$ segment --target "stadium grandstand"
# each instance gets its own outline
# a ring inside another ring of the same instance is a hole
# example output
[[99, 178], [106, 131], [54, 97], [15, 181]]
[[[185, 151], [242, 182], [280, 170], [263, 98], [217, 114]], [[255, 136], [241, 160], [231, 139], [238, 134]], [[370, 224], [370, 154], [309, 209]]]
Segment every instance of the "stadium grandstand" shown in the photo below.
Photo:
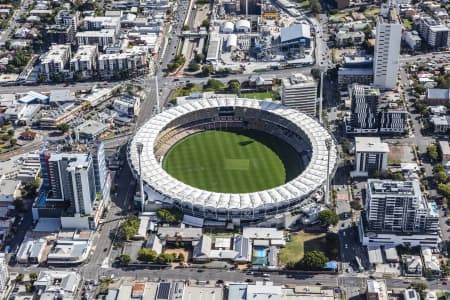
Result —
[[[167, 110], [151, 119], [140, 128], [129, 145], [128, 160], [134, 174], [138, 179], [139, 169], [139, 161], [136, 144], [143, 143], [143, 150], [141, 158], [142, 174], [147, 201], [157, 201], [180, 208], [183, 212], [189, 215], [210, 220], [229, 221], [236, 219], [243, 221], [253, 221], [267, 219], [291, 210], [323, 189], [327, 176], [328, 154], [330, 162], [329, 167], [330, 174], [334, 174], [336, 165], [337, 155], [336, 144], [331, 135], [317, 121], [298, 111], [273, 102], [260, 101], [249, 99], [222, 96], [190, 102]], [[176, 143], [193, 134], [205, 131], [218, 130], [246, 129], [261, 131], [280, 138], [293, 147], [301, 157], [305, 167], [304, 171], [284, 184], [270, 189], [249, 193], [235, 194], [206, 191], [183, 183], [166, 172], [162, 166], [163, 158]], [[331, 149], [327, 149], [326, 140], [331, 140]]]

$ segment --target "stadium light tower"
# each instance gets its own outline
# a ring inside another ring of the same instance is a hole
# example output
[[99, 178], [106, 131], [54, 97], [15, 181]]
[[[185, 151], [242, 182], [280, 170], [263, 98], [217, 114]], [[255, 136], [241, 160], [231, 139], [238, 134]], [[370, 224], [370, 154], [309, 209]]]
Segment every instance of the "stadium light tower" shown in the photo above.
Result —
[[320, 87], [319, 104], [319, 123], [323, 125], [323, 119], [322, 115], [323, 105], [323, 75], [324, 71], [322, 70], [321, 69], [320, 76]]
[[330, 153], [332, 145], [332, 141], [331, 138], [329, 138], [325, 140], [325, 142], [327, 150], [327, 167], [326, 184], [325, 201], [325, 205], [328, 206], [329, 206], [329, 202], [330, 186]]
[[144, 210], [144, 204], [145, 198], [143, 184], [142, 170], [141, 163], [141, 159], [143, 148], [143, 144], [139, 142], [137, 142], [136, 145], [138, 154], [139, 172], [139, 179], [140, 189], [141, 207], [141, 212], [145, 211]]

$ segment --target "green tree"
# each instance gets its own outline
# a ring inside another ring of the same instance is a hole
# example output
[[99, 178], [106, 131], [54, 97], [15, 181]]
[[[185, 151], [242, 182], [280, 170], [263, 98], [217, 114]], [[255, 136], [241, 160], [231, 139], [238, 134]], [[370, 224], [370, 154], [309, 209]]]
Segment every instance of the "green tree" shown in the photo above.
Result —
[[224, 88], [224, 84], [220, 81], [215, 79], [209, 79], [205, 87], [206, 90], [217, 91], [219, 91], [223, 89]]
[[80, 71], [76, 71], [78, 72], [74, 72], [73, 77], [74, 80], [78, 82], [82, 81], [83, 79], [82, 72]]
[[173, 252], [172, 254], [165, 253], [161, 253], [157, 258], [156, 260], [157, 262], [162, 264], [165, 263], [170, 263], [174, 261], [175, 259]]
[[202, 67], [202, 75], [205, 76], [205, 77], [210, 75], [213, 71], [213, 67], [210, 65], [206, 65]]
[[210, 20], [208, 19], [204, 19], [202, 22], [201, 26], [204, 27], [205, 27], [209, 28], [210, 24]]
[[432, 160], [437, 160], [438, 158], [438, 152], [436, 144], [430, 144], [427, 148], [427, 153]]
[[196, 63], [190, 63], [188, 67], [190, 71], [195, 72], [200, 70], [200, 65]]
[[319, 218], [320, 222], [325, 226], [334, 225], [338, 224], [339, 218], [335, 211], [329, 210], [324, 210], [319, 213]]
[[195, 84], [191, 82], [190, 82], [186, 84], [184, 88], [185, 89], [190, 91], [191, 90], [195, 87]]
[[180, 55], [176, 55], [174, 59], [174, 62], [179, 66], [183, 65], [186, 61], [186, 59], [183, 55], [179, 54]]
[[319, 79], [321, 75], [321, 72], [319, 68], [312, 68], [310, 72], [312, 77], [316, 79]]
[[154, 250], [147, 248], [143, 248], [139, 250], [137, 259], [140, 261], [147, 262], [153, 262], [157, 259], [158, 255], [157, 254]]
[[445, 169], [443, 165], [441, 164], [436, 164], [435, 166], [434, 164], [433, 170], [435, 173], [440, 172], [445, 172]]
[[332, 232], [328, 233], [327, 233], [326, 237], [327, 251], [329, 255], [336, 258], [338, 256], [339, 252], [339, 236], [335, 233], [330, 233]]
[[185, 259], [185, 255], [184, 254], [180, 252], [178, 255], [178, 260], [183, 262]]
[[421, 298], [425, 298], [424, 297], [425, 292], [428, 288], [427, 284], [423, 282], [415, 282], [411, 284], [411, 287], [417, 291], [421, 296]]
[[359, 201], [354, 200], [350, 202], [350, 207], [355, 210], [361, 210], [362, 206], [360, 201]]
[[33, 286], [31, 282], [26, 282], [25, 285], [25, 289], [26, 293], [31, 293], [32, 291]]
[[23, 199], [24, 198], [34, 198], [36, 195], [37, 191], [40, 186], [41, 181], [38, 177], [37, 179], [27, 182], [23, 187], [21, 191]]
[[450, 186], [446, 185], [447, 184], [440, 183], [439, 185], [438, 183], [438, 187], [437, 189], [438, 193], [442, 195], [447, 198], [449, 198], [450, 196]]
[[38, 274], [34, 272], [33, 272], [29, 274], [29, 277], [32, 282], [36, 281], [38, 277]]
[[167, 65], [167, 69], [171, 72], [173, 72], [179, 67], [174, 63], [168, 63]]
[[446, 183], [448, 179], [448, 177], [445, 171], [440, 171], [436, 173], [435, 174], [435, 178], [438, 183]]
[[55, 127], [63, 133], [66, 133], [70, 128], [69, 124], [65, 123], [60, 123], [62, 124], [59, 124]]
[[230, 80], [227, 85], [227, 90], [232, 93], [235, 94], [239, 93], [241, 86], [240, 82], [238, 80], [234, 79], [232, 80]]
[[305, 253], [303, 258], [301, 259], [299, 263], [299, 267], [306, 270], [318, 270], [322, 269], [329, 260], [323, 252], [321, 251], [314, 250], [314, 251], [307, 252]]
[[22, 199], [17, 199], [13, 201], [13, 204], [16, 210], [18, 211], [22, 211], [24, 208], [24, 204]]
[[123, 223], [121, 223], [120, 227], [123, 233], [125, 240], [128, 240], [134, 237], [139, 227], [140, 221], [139, 223], [139, 219], [134, 215], [130, 215]]
[[417, 82], [415, 82], [413, 86], [414, 89], [416, 93], [423, 94], [426, 90], [426, 88], [421, 84]]
[[169, 209], [162, 208], [157, 210], [157, 215], [163, 222], [168, 223], [175, 223], [181, 221], [181, 220], [183, 216], [182, 212], [174, 208], [170, 209]]
[[191, 28], [187, 25], [184, 25], [182, 28], [183, 31], [189, 31], [190, 29]]
[[17, 283], [18, 282], [22, 282], [24, 278], [24, 274], [20, 273], [19, 273], [16, 278]]
[[365, 26], [364, 31], [366, 38], [370, 38], [372, 35], [372, 29], [373, 29], [371, 25], [369, 24]]
[[119, 260], [121, 264], [126, 265], [128, 265], [131, 261], [131, 257], [127, 254], [121, 254], [117, 259]]
[[204, 61], [205, 57], [206, 56], [202, 53], [198, 53], [195, 57], [196, 62], [200, 63]]
[[318, 2], [320, 1], [315, 0], [311, 0], [310, 3], [310, 9], [312, 13], [317, 14], [321, 12], [322, 11], [322, 7], [320, 3]]
[[11, 146], [15, 146], [17, 143], [17, 139], [12, 139], [11, 138], [10, 143]]

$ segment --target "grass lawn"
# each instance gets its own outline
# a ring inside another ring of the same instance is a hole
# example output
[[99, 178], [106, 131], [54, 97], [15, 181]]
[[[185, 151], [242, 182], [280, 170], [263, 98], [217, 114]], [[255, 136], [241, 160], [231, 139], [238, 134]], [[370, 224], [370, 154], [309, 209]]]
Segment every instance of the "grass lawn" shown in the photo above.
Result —
[[268, 98], [270, 98], [273, 100], [278, 100], [279, 98], [279, 97], [278, 93], [271, 91], [267, 91], [265, 92], [261, 92], [247, 93], [243, 93], [242, 92], [241, 97], [247, 98], [260, 100], [264, 100]]
[[308, 8], [310, 7], [310, 3], [309, 0], [307, 0], [299, 2], [299, 6], [302, 8]]
[[167, 153], [163, 163], [163, 168], [174, 177], [185, 183], [198, 188], [210, 191], [229, 193], [243, 193], [259, 191], [281, 185], [295, 177], [304, 169], [300, 157], [292, 147], [280, 139], [262, 132], [252, 130], [226, 131], [211, 130], [189, 136], [178, 143]]
[[285, 265], [289, 262], [297, 262], [303, 258], [305, 250], [307, 251], [316, 250], [323, 250], [323, 243], [326, 233], [318, 233], [320, 234], [312, 233], [299, 232], [297, 233], [291, 233], [291, 241], [286, 244], [285, 248], [281, 249], [279, 256], [281, 263]]
[[405, 18], [403, 19], [402, 20], [403, 24], [407, 30], [411, 30], [413, 29], [413, 25], [411, 21]]
[[380, 9], [378, 8], [374, 8], [372, 9], [368, 9], [363, 12], [364, 15], [368, 18], [372, 18], [376, 16], [377, 15], [379, 15], [380, 11]]
[[203, 86], [199, 86], [195, 85], [192, 89], [187, 89], [183, 87], [180, 87], [174, 90], [171, 96], [171, 100], [173, 100], [181, 96], [187, 96], [193, 92], [201, 91], [203, 90]]

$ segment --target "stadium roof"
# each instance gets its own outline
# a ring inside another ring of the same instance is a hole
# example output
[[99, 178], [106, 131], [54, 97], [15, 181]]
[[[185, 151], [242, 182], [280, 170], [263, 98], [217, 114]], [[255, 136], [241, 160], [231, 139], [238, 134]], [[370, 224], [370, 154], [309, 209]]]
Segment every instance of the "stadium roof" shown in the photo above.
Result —
[[[332, 144], [330, 152], [330, 173], [332, 173], [336, 164], [337, 155], [335, 142], [325, 128], [312, 118], [296, 110], [288, 108], [277, 103], [230, 97], [228, 98], [212, 98], [204, 100], [194, 101], [167, 110], [152, 118], [139, 129], [131, 143], [129, 157], [132, 168], [138, 172], [139, 167], [136, 143], [143, 143], [143, 153], [141, 159], [143, 180], [152, 189], [163, 195], [165, 199], [178, 199], [183, 202], [188, 202], [194, 205], [219, 209], [246, 209], [267, 208], [283, 204], [288, 204], [293, 200], [301, 199], [312, 194], [327, 180], [327, 163], [328, 151], [326, 145], [326, 140], [331, 138]], [[223, 107], [223, 106], [244, 107], [264, 110], [290, 121], [298, 126], [298, 130], [304, 132], [308, 138], [312, 149], [310, 161], [305, 170], [294, 179], [283, 185], [266, 190], [250, 193], [234, 194], [213, 192], [199, 189], [186, 184], [169, 175], [162, 167], [153, 152], [159, 133], [172, 121], [184, 115], [206, 108]]]

